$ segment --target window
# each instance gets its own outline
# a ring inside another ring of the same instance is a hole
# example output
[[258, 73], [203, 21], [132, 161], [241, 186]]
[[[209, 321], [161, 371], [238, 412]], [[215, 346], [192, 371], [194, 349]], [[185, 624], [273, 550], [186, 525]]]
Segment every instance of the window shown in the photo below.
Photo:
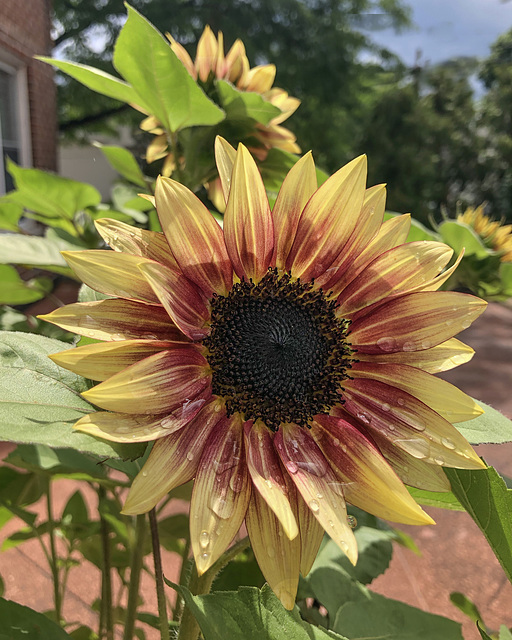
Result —
[[2, 61], [0, 51], [0, 195], [13, 188], [12, 178], [6, 169], [6, 158], [13, 160], [16, 164], [27, 165], [31, 164], [30, 141], [30, 124], [28, 99], [25, 69], [10, 66]]

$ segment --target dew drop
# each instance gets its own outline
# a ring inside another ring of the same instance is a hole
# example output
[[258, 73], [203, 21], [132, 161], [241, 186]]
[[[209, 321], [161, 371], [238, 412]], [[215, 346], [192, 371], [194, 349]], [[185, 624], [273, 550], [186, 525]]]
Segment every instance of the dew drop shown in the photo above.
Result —
[[209, 559], [210, 555], [209, 553], [205, 552], [202, 554], [201, 555], [201, 559], [205, 562]]
[[268, 488], [268, 489], [272, 489], [273, 487], [272, 481], [269, 479], [265, 479], [265, 483]]
[[405, 341], [402, 346], [402, 350], [405, 352], [410, 352], [415, 351], [417, 347], [415, 342], [411, 341]]
[[295, 462], [291, 461], [287, 461], [286, 463], [286, 467], [288, 471], [292, 474], [296, 474], [298, 471], [298, 467]]
[[370, 424], [371, 420], [371, 417], [366, 414], [362, 413], [361, 414], [357, 414], [358, 419], [365, 424]]
[[446, 447], [447, 449], [454, 450], [456, 447], [455, 443], [451, 440], [448, 438], [444, 438], [444, 436], [441, 440], [442, 445]]
[[434, 462], [439, 465], [441, 466], [445, 464], [445, 461], [443, 457], [439, 455], [438, 455], [434, 457]]
[[381, 405], [381, 409], [386, 412], [389, 412], [391, 408], [389, 404], [385, 403]]
[[397, 349], [397, 342], [395, 338], [391, 337], [382, 337], [377, 340], [376, 344], [382, 351], [387, 352], [391, 352]]
[[142, 476], [145, 477], [149, 476], [148, 475], [148, 472], [144, 470], [142, 472]]
[[391, 431], [394, 431], [396, 428], [394, 424], [393, 423], [389, 423], [388, 425], [388, 429]]
[[169, 416], [162, 419], [160, 423], [163, 429], [171, 428], [175, 423], [176, 422], [173, 416]]
[[120, 433], [120, 434], [124, 433], [128, 433], [131, 431], [131, 427], [125, 426], [120, 426], [116, 428], [116, 433]]
[[207, 548], [210, 542], [210, 537], [209, 533], [205, 530], [203, 530], [200, 534], [199, 539], [200, 545], [203, 549]]
[[110, 338], [111, 338], [112, 341], [121, 341], [125, 339], [125, 338], [124, 334], [117, 333], [115, 334], [111, 334]]
[[402, 406], [404, 405], [406, 401], [405, 398], [401, 397], [400, 396], [397, 400], [398, 404]]
[[309, 502], [309, 506], [312, 511], [316, 513], [317, 512], [319, 511], [319, 504], [316, 500], [312, 500]]
[[186, 455], [187, 460], [192, 461], [194, 459], [194, 455], [190, 450]]
[[324, 498], [323, 497], [323, 494], [319, 492], [317, 494], [317, 498], [320, 499]]
[[446, 326], [450, 326], [453, 325], [453, 320], [448, 320], [445, 322]]
[[469, 320], [465, 320], [461, 322], [461, 325], [462, 329], [466, 329], [470, 327], [471, 323], [471, 321]]
[[333, 520], [329, 520], [328, 523], [331, 528], [334, 528], [335, 524]]
[[270, 546], [266, 549], [268, 557], [273, 558], [275, 557], [275, 549], [271, 546]]
[[347, 553], [349, 548], [347, 543], [346, 542], [342, 540], [341, 542], [340, 540], [340, 545], [342, 549], [345, 553]]
[[423, 349], [430, 349], [432, 346], [432, 342], [427, 340], [423, 340], [421, 344], [421, 345]]
[[348, 515], [347, 518], [348, 525], [353, 529], [355, 529], [357, 526], [357, 519], [353, 516], [352, 515]]

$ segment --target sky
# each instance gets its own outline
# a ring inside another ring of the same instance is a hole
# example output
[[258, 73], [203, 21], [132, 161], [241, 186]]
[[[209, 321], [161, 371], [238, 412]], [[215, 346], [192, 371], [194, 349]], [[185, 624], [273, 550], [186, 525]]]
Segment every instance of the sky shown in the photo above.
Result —
[[505, 2], [501, 0], [405, 0], [413, 12], [413, 21], [416, 25], [415, 29], [406, 31], [402, 34], [395, 34], [392, 29], [372, 32], [372, 38], [378, 43], [384, 45], [400, 56], [405, 63], [411, 66], [415, 63], [417, 49], [422, 51], [420, 63], [437, 63], [455, 56], [470, 56], [485, 57], [489, 54], [490, 46], [499, 35], [512, 28], [512, 0]]

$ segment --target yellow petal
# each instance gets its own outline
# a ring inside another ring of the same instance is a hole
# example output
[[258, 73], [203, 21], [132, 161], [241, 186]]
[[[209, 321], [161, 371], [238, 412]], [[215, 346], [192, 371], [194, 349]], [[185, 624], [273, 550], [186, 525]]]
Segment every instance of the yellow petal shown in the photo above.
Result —
[[177, 264], [163, 233], [158, 233], [138, 228], [113, 219], [101, 218], [95, 222], [96, 229], [104, 240], [114, 251], [126, 253], [139, 256], [165, 264], [173, 268], [177, 269]]
[[313, 195], [304, 209], [297, 230], [294, 242], [287, 260], [287, 269], [291, 270], [293, 276], [308, 280], [318, 277], [328, 269], [345, 245], [354, 229], [360, 214], [365, 192], [367, 157], [361, 156], [340, 169], [323, 184]]
[[154, 263], [139, 256], [103, 250], [87, 250], [85, 251], [73, 252], [63, 251], [62, 254], [79, 279], [93, 289], [110, 296], [138, 300], [151, 303], [159, 303], [158, 298], [138, 269], [138, 265], [142, 263]]
[[395, 362], [414, 366], [430, 373], [437, 373], [449, 370], [461, 365], [471, 360], [474, 354], [474, 350], [460, 341], [456, 338], [450, 338], [450, 339], [427, 350], [412, 352], [400, 352], [385, 354], [359, 354], [359, 360], [371, 362], [390, 363]]
[[294, 607], [298, 584], [300, 564], [300, 541], [297, 536], [291, 541], [284, 531], [280, 522], [264, 500], [257, 491], [253, 491], [246, 515], [246, 523], [253, 550], [259, 566], [268, 583], [285, 608], [291, 611]]
[[134, 515], [147, 512], [151, 509], [169, 492], [192, 479], [196, 472], [203, 447], [215, 425], [223, 418], [222, 403], [214, 400], [202, 409], [193, 421], [186, 427], [174, 433], [156, 441], [145, 464], [133, 482], [122, 511], [126, 515]]
[[203, 204], [192, 192], [179, 182], [166, 178], [158, 178], [155, 194], [159, 219], [169, 244], [182, 272], [202, 289], [206, 296], [210, 297], [213, 292], [225, 296], [231, 288], [233, 272], [230, 260], [226, 250], [222, 230], [207, 208]]
[[147, 358], [123, 370], [82, 394], [90, 402], [110, 411], [118, 411], [122, 413], [137, 413], [160, 414], [172, 411], [180, 406], [188, 399], [192, 399], [206, 389], [210, 379], [210, 374], [208, 364], [201, 354], [191, 346], [161, 352]]
[[224, 233], [227, 249], [236, 274], [241, 278], [252, 279], [257, 283], [265, 274], [269, 266], [274, 244], [273, 229], [271, 214], [265, 188], [262, 179], [255, 162], [251, 155], [244, 145], [240, 144], [233, 169], [231, 188], [224, 218]]
[[315, 517], [311, 510], [304, 501], [301, 495], [296, 490], [296, 498], [295, 502], [296, 510], [296, 517], [299, 524], [299, 529], [301, 549], [300, 571], [303, 577], [307, 576], [315, 560], [324, 535], [324, 530]]
[[244, 454], [242, 421], [238, 413], [219, 423], [212, 432], [203, 450], [194, 484], [190, 509], [190, 536], [197, 569], [199, 576], [210, 568], [223, 553], [237, 533], [245, 517], [251, 493], [251, 485]]
[[172, 50], [180, 60], [190, 75], [195, 79], [197, 78], [197, 73], [195, 69], [194, 64], [190, 56], [185, 48], [179, 43], [168, 33], [165, 33], [166, 36], [170, 42]]
[[236, 151], [225, 139], [218, 135], [215, 140], [215, 157], [224, 196], [225, 203], [227, 203], [230, 192], [233, 168], [236, 156]]
[[266, 65], [256, 66], [249, 71], [246, 78], [245, 90], [256, 92], [261, 94], [267, 92], [272, 87], [276, 73], [276, 68], [274, 64], [268, 64]]
[[63, 351], [49, 356], [56, 364], [72, 371], [77, 374], [95, 381], [103, 381], [122, 370], [149, 356], [164, 350], [184, 346], [185, 342], [178, 342], [147, 340], [128, 340], [112, 342], [91, 344]]
[[346, 555], [352, 564], [356, 564], [358, 555], [357, 544], [352, 530], [348, 523], [345, 500], [342, 486], [337, 479], [324, 455], [309, 434], [306, 429], [293, 424], [282, 424], [274, 439], [275, 448], [302, 498], [322, 527]]
[[317, 188], [317, 182], [315, 166], [311, 153], [307, 153], [303, 158], [299, 159], [286, 176], [277, 197], [272, 213], [274, 222], [275, 240], [272, 262], [280, 271], [285, 269], [287, 257], [291, 248], [302, 211], [304, 207]]
[[166, 311], [162, 307], [129, 300], [117, 299], [108, 299], [83, 303], [73, 303], [57, 309], [48, 314], [38, 316], [39, 318], [52, 323], [66, 330], [98, 340], [121, 340], [135, 338], [187, 341], [186, 336], [174, 325]]
[[280, 522], [288, 538], [293, 539], [298, 535], [298, 526], [290, 502], [290, 497], [279, 460], [274, 450], [272, 436], [267, 428], [260, 420], [253, 425], [249, 421], [245, 426], [245, 445], [247, 453], [247, 465], [254, 485], [269, 507], [273, 511]]
[[433, 524], [433, 521], [412, 498], [401, 481], [372, 443], [358, 430], [351, 423], [335, 417], [323, 415], [317, 416], [310, 433], [322, 451], [343, 487], [343, 491], [347, 501], [379, 517], [406, 524]]
[[380, 381], [402, 390], [414, 396], [438, 413], [450, 422], [464, 422], [480, 415], [484, 412], [472, 398], [450, 383], [426, 372], [409, 365], [400, 363], [378, 364], [367, 362], [354, 363], [350, 373], [353, 378], [368, 378]]
[[199, 40], [196, 53], [195, 66], [200, 80], [206, 82], [211, 72], [215, 70], [216, 66], [218, 43], [217, 45], [217, 40], [210, 27], [207, 24]]

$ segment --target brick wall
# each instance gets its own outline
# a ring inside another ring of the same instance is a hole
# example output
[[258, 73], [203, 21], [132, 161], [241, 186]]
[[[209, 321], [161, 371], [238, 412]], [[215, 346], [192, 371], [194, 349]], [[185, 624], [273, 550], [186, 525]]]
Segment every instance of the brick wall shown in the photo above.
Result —
[[50, 34], [50, 0], [0, 0], [0, 50], [15, 59], [17, 64], [26, 68], [27, 73], [33, 167], [55, 170], [57, 166], [57, 134], [56, 91], [53, 79], [53, 68], [48, 65], [33, 59], [33, 55], [50, 55], [52, 44]]

